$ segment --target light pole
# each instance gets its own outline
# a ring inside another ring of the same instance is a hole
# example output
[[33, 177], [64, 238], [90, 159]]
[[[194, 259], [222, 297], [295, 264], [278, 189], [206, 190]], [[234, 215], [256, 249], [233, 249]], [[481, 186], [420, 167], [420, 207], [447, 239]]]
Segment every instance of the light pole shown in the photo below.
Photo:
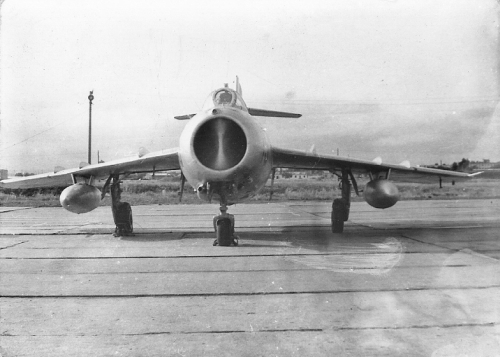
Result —
[[90, 91], [90, 95], [88, 96], [89, 102], [89, 127], [88, 146], [88, 163], [91, 164], [91, 132], [92, 126], [91, 122], [92, 106], [92, 102], [94, 98], [93, 93], [93, 91]]

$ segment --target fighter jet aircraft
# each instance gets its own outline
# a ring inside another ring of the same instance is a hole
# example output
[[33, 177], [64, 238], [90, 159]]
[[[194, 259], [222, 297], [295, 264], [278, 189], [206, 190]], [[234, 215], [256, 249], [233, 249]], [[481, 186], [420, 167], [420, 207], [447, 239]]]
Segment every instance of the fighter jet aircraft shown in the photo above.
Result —
[[[234, 233], [235, 221], [233, 215], [227, 213], [228, 206], [252, 197], [263, 187], [276, 168], [291, 168], [305, 170], [328, 170], [339, 178], [342, 196], [333, 200], [331, 218], [332, 233], [342, 233], [349, 216], [351, 191], [360, 194], [356, 180], [359, 174], [369, 175], [370, 180], [362, 192], [368, 205], [382, 209], [393, 206], [399, 199], [398, 189], [390, 180], [402, 175], [413, 177], [417, 175], [434, 176], [440, 180], [467, 178], [477, 175], [466, 173], [412, 166], [406, 161], [400, 164], [385, 164], [379, 159], [369, 161], [329, 155], [318, 154], [315, 150], [307, 151], [279, 148], [271, 145], [264, 130], [253, 116], [299, 118], [299, 114], [251, 108], [244, 103], [240, 84], [236, 78], [236, 89], [231, 89], [227, 85], [212, 92], [199, 113], [174, 117], [179, 120], [186, 120], [187, 124], [181, 134], [178, 148], [149, 153], [142, 150], [134, 157], [49, 173], [0, 181], [0, 188], [67, 187], [60, 196], [61, 206], [74, 213], [86, 213], [96, 208], [107, 191], [111, 191], [113, 216], [116, 227], [115, 232], [116, 236], [132, 234], [133, 230], [132, 210], [129, 204], [120, 200], [120, 178], [128, 174], [172, 170], [182, 170], [182, 190], [186, 181], [192, 186], [201, 200], [208, 201], [217, 200], [220, 204], [220, 214], [214, 217], [213, 221], [216, 238], [214, 245], [226, 246], [237, 243]], [[94, 183], [97, 178], [107, 178], [101, 193]]]

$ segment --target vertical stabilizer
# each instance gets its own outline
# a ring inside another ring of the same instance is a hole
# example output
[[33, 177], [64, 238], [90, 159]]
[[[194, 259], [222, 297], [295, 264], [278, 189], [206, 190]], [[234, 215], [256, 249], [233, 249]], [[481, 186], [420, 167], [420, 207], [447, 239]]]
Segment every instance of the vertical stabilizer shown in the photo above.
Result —
[[241, 97], [242, 95], [242, 90], [241, 85], [240, 85], [238, 76], [236, 76], [236, 91]]

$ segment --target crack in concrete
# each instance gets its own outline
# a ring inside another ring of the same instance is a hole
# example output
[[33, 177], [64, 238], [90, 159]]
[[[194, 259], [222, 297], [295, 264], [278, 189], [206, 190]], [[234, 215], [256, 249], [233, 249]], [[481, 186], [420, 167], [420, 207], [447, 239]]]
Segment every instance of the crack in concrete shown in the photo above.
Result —
[[23, 242], [19, 242], [8, 246], [2, 247], [1, 246], [0, 250], [2, 250], [6, 249], [11, 248], [24, 243], [28, 242], [30, 241], [21, 241]]
[[12, 208], [7, 208], [0, 210], [0, 214], [11, 212], [26, 210], [37, 208], [41, 208], [39, 207], [10, 207]]
[[426, 245], [434, 246], [436, 247], [454, 252], [460, 252], [460, 249], [455, 249], [443, 246], [440, 245], [432, 242], [428, 242], [417, 239], [404, 234], [402, 234], [401, 237], [417, 242]]
[[474, 256], [480, 255], [484, 258], [486, 258], [491, 259], [496, 261], [500, 260], [499, 258], [492, 257], [488, 255], [481, 253], [486, 253], [499, 252], [500, 250], [499, 249], [477, 250], [458, 248], [451, 248], [444, 246], [431, 242], [427, 242], [414, 238], [408, 236], [403, 234], [402, 237], [419, 243], [437, 247], [451, 251], [451, 252], [460, 253], [466, 254]]

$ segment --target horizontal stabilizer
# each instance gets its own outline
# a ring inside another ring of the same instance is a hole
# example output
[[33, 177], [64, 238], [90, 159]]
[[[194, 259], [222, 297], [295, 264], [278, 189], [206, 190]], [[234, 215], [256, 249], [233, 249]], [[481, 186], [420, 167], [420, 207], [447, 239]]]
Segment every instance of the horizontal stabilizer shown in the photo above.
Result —
[[371, 161], [378, 165], [381, 165], [382, 163], [382, 158], [380, 157], [377, 157]]
[[275, 111], [260, 109], [252, 108], [248, 108], [248, 110], [249, 114], [253, 116], [272, 117], [296, 118], [299, 118], [303, 115], [299, 114], [285, 112]]
[[139, 153], [138, 154], [139, 158], [140, 158], [149, 153], [150, 153], [150, 151], [144, 147], [140, 147], [139, 149]]
[[399, 164], [399, 165], [407, 168], [410, 168], [411, 166], [410, 162], [407, 160], [404, 161]]
[[186, 120], [190, 119], [196, 115], [197, 114], [186, 114], [188, 115], [175, 116], [174, 118], [178, 120]]

